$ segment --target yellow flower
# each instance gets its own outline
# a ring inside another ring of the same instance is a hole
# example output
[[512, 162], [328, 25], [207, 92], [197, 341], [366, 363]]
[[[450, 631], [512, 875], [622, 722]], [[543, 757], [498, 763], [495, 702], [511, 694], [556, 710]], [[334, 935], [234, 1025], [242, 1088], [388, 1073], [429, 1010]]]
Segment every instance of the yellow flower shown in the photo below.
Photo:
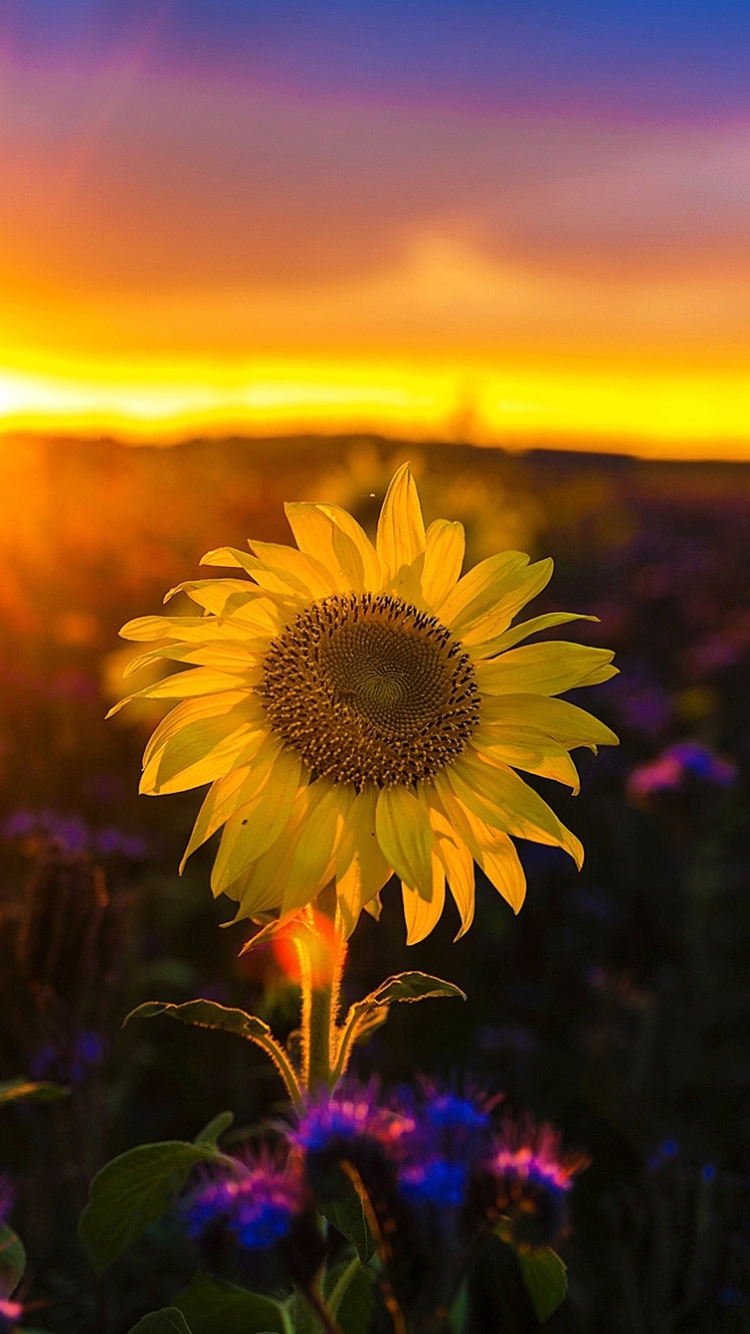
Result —
[[538, 631], [583, 617], [554, 612], [511, 627], [518, 611], [548, 583], [553, 562], [507, 551], [484, 560], [461, 578], [465, 539], [461, 524], [438, 519], [425, 531], [416, 486], [406, 465], [394, 475], [382, 507], [375, 546], [348, 512], [328, 504], [294, 503], [285, 509], [298, 548], [252, 541], [248, 553], [223, 547], [204, 556], [202, 564], [237, 568], [250, 577], [187, 582], [178, 587], [203, 609], [202, 616], [139, 618], [122, 627], [125, 639], [160, 642], [130, 665], [128, 672], [164, 658], [190, 666], [139, 692], [142, 697], [182, 699], [156, 729], [145, 751], [142, 793], [171, 793], [210, 783], [184, 858], [224, 826], [210, 881], [215, 894], [224, 893], [239, 903], [237, 917], [265, 921], [295, 915], [333, 878], [347, 934], [365, 906], [377, 916], [379, 892], [394, 872], [401, 880], [409, 943], [426, 937], [442, 914], [447, 883], [460, 913], [462, 935], [474, 919], [474, 862], [517, 912], [525, 895], [525, 881], [512, 836], [562, 847], [581, 865], [582, 846], [516, 769], [580, 788], [570, 749], [618, 742], [612, 731], [579, 707], [554, 697], [575, 687], [603, 682], [615, 673], [610, 651], [562, 641], [516, 645]]

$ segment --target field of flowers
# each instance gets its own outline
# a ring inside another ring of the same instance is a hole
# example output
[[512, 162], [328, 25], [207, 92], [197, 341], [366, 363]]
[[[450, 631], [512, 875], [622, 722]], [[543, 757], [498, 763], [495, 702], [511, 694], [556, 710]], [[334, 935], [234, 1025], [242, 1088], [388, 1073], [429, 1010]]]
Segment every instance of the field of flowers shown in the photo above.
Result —
[[[106, 710], [124, 693], [121, 671], [134, 649], [117, 638], [123, 621], [160, 611], [164, 591], [197, 576], [204, 551], [253, 539], [288, 542], [283, 500], [324, 500], [343, 506], [371, 531], [394, 467], [410, 457], [427, 519], [449, 515], [467, 528], [467, 566], [507, 548], [555, 558], [554, 579], [535, 601], [533, 614], [562, 609], [599, 617], [554, 634], [615, 650], [620, 675], [572, 698], [619, 733], [620, 747], [577, 752], [583, 791], [574, 798], [545, 779], [529, 779], [585, 846], [581, 873], [559, 848], [520, 843], [529, 894], [518, 917], [479, 874], [476, 924], [455, 943], [460, 918], [451, 906], [424, 942], [407, 948], [400, 894], [387, 887], [380, 922], [364, 914], [351, 940], [345, 1000], [356, 1001], [392, 974], [416, 969], [451, 980], [468, 997], [398, 1006], [353, 1057], [361, 1095], [391, 1107], [457, 1105], [513, 1126], [508, 1154], [525, 1146], [553, 1176], [575, 1152], [588, 1161], [565, 1200], [571, 1220], [550, 1233], [569, 1268], [569, 1296], [544, 1326], [553, 1334], [664, 1334], [750, 1330], [750, 988], [750, 825], [746, 779], [750, 757], [750, 470], [739, 465], [645, 463], [625, 458], [539, 452], [517, 455], [450, 444], [417, 448], [350, 439], [190, 443], [172, 449], [124, 448], [112, 443], [17, 441], [0, 462], [0, 997], [0, 1083], [18, 1078], [64, 1085], [69, 1095], [52, 1102], [0, 1101], [0, 1209], [27, 1245], [29, 1267], [0, 1323], [62, 1334], [123, 1334], [189, 1284], [203, 1227], [200, 1197], [165, 1212], [97, 1279], [75, 1230], [94, 1174], [113, 1155], [150, 1141], [189, 1140], [224, 1108], [235, 1113], [221, 1148], [240, 1157], [258, 1142], [263, 1122], [285, 1115], [284, 1086], [261, 1052], [233, 1036], [156, 1020], [121, 1027], [127, 1013], [146, 1000], [182, 1003], [201, 997], [261, 1015], [284, 1038], [298, 1027], [299, 981], [289, 950], [272, 941], [238, 958], [250, 924], [229, 926], [235, 905], [210, 893], [211, 844], [176, 872], [201, 800], [195, 791], [154, 800], [137, 794], [143, 746], [166, 706], [141, 700], [105, 723]], [[479, 1278], [468, 1328], [475, 1332], [536, 1330], [539, 1317], [517, 1277], [490, 1264]], [[253, 1281], [273, 1290], [279, 1276], [254, 1261]], [[376, 1314], [350, 1317], [364, 1334]], [[182, 594], [169, 611], [188, 613]], [[428, 1081], [413, 1093], [415, 1069]]]

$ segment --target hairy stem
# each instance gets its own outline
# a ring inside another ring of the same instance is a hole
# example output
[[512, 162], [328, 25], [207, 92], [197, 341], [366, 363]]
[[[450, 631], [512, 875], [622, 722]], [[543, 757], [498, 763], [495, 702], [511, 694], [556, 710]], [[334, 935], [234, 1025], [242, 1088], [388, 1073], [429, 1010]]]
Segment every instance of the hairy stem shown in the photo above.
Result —
[[335, 1082], [332, 1071], [338, 1046], [338, 1018], [341, 982], [347, 950], [337, 912], [335, 884], [331, 883], [319, 894], [313, 906], [306, 909], [303, 919], [304, 926], [295, 939], [301, 970], [302, 1008], [301, 1028], [302, 1034], [302, 1083], [309, 1094], [322, 1086], [331, 1088]]

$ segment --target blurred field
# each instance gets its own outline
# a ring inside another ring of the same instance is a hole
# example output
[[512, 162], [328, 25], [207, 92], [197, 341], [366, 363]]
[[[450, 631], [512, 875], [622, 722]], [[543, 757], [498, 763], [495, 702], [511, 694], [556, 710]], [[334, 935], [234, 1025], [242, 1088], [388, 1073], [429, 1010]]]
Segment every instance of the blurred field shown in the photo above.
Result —
[[0, 1126], [0, 1169], [11, 1166], [21, 1201], [15, 1222], [29, 1244], [34, 1278], [29, 1297], [48, 1303], [33, 1322], [59, 1334], [117, 1334], [172, 1294], [191, 1270], [178, 1233], [162, 1225], [145, 1245], [121, 1261], [98, 1292], [71, 1230], [91, 1172], [106, 1157], [141, 1140], [193, 1135], [214, 1112], [230, 1106], [246, 1136], [282, 1095], [273, 1073], [229, 1037], [160, 1026], [120, 1031], [122, 1016], [144, 998], [180, 1000], [203, 994], [263, 1011], [281, 1030], [293, 1028], [295, 991], [269, 949], [236, 961], [246, 930], [216, 930], [232, 905], [211, 902], [207, 850], [177, 879], [176, 868], [200, 799], [197, 794], [151, 800], [136, 796], [142, 745], [159, 712], [147, 707], [103, 722], [131, 650], [116, 637], [126, 618], [158, 611], [165, 590], [196, 574], [204, 550], [256, 538], [287, 541], [283, 499], [328, 499], [372, 524], [394, 465], [411, 457], [428, 517], [459, 517], [467, 527], [469, 564], [506, 546], [556, 558], [556, 575], [534, 610], [567, 609], [601, 617], [572, 635], [617, 649], [621, 675], [580, 700], [619, 731], [623, 745], [596, 758], [582, 751], [583, 793], [574, 800], [540, 780], [544, 793], [587, 847], [586, 865], [578, 876], [562, 853], [526, 845], [529, 897], [517, 920], [487, 885], [480, 886], [477, 924], [458, 945], [450, 910], [434, 937], [407, 952], [397, 893], [387, 890], [382, 922], [362, 921], [352, 943], [351, 995], [405, 965], [443, 974], [465, 988], [469, 1002], [403, 1008], [360, 1055], [359, 1068], [395, 1084], [413, 1073], [415, 1051], [426, 1073], [476, 1081], [555, 1121], [594, 1158], [578, 1189], [576, 1234], [568, 1244], [572, 1300], [547, 1329], [637, 1334], [750, 1329], [749, 1023], [750, 849], [746, 775], [750, 758], [750, 465], [649, 463], [614, 457], [536, 452], [520, 455], [441, 444], [413, 449], [370, 439], [321, 440], [194, 442], [170, 449], [126, 448], [110, 443], [8, 441], [0, 458], [0, 861], [0, 985], [5, 1023], [0, 1039], [0, 1080], [23, 1072], [72, 1083], [69, 1103], [4, 1112]]

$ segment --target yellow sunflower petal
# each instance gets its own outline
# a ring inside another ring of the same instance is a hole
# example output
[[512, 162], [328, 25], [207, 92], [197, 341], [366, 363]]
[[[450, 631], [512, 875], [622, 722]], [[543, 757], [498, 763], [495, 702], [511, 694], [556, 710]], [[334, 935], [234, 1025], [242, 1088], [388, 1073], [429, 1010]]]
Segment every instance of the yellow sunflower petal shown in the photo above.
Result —
[[266, 566], [255, 554], [225, 547], [213, 550], [205, 554], [200, 561], [200, 565], [210, 565], [242, 568], [251, 576], [262, 593], [286, 597], [299, 597], [304, 591], [304, 587], [294, 575], [283, 570], [275, 570]]
[[479, 753], [494, 761], [565, 784], [571, 788], [574, 796], [580, 791], [580, 781], [575, 765], [564, 747], [542, 733], [527, 728], [503, 729], [502, 735], [495, 735], [490, 728], [479, 729], [472, 739], [472, 744]]
[[458, 909], [461, 920], [461, 927], [455, 938], [457, 940], [466, 933], [473, 921], [475, 909], [474, 860], [471, 852], [441, 810], [430, 804], [430, 818], [435, 836], [435, 850], [443, 866], [451, 893]]
[[193, 664], [197, 666], [209, 666], [221, 671], [231, 672], [250, 670], [257, 665], [268, 650], [268, 638], [244, 641], [227, 640], [217, 644], [183, 644], [175, 643], [163, 644], [130, 660], [123, 670], [123, 679], [155, 663], [172, 661]]
[[345, 816], [353, 796], [350, 789], [324, 781], [328, 787], [314, 809], [308, 814], [296, 844], [289, 868], [286, 887], [281, 907], [282, 916], [295, 912], [310, 902], [331, 879], [334, 871], [336, 850]]
[[425, 551], [425, 532], [418, 492], [408, 464], [404, 464], [396, 472], [388, 488], [379, 517], [377, 532], [377, 552], [387, 578], [393, 578], [403, 565], [409, 565]]
[[425, 601], [431, 607], [437, 608], [447, 597], [459, 579], [465, 552], [465, 535], [462, 523], [439, 519], [430, 524], [425, 536], [425, 557], [422, 578], [422, 590]]
[[182, 592], [207, 611], [217, 616], [222, 616], [258, 596], [262, 596], [262, 591], [247, 580], [221, 579], [185, 581], [169, 590], [163, 600], [165, 604], [173, 597]]
[[548, 805], [510, 768], [486, 761], [468, 747], [458, 760], [446, 768], [446, 775], [455, 795], [472, 811], [494, 828], [529, 840], [562, 847], [573, 857], [580, 868], [583, 858], [583, 850], [579, 840], [562, 824]]
[[309, 598], [318, 599], [326, 597], [338, 591], [338, 582], [320, 559], [287, 545], [253, 541], [249, 545], [264, 567], [280, 577], [288, 579], [290, 585]]
[[336, 880], [338, 900], [340, 905], [346, 938], [352, 933], [362, 910], [379, 892], [391, 877], [392, 870], [379, 846], [375, 829], [375, 820], [378, 792], [374, 784], [366, 784], [354, 798], [345, 817], [337, 854]]
[[[362, 582], [362, 563], [355, 544], [318, 505], [307, 502], [285, 503], [285, 513], [300, 551], [318, 560], [325, 566], [333, 585], [333, 592], [346, 593], [353, 591], [353, 585], [346, 566], [353, 572], [356, 580]], [[340, 556], [345, 552], [343, 564]]]
[[338, 506], [327, 504], [319, 504], [315, 507], [322, 511], [334, 524], [355, 546], [362, 564], [363, 578], [363, 591], [377, 592], [381, 589], [384, 579], [381, 564], [375, 548], [358, 522], [345, 510]]
[[205, 553], [198, 563], [202, 565], [230, 568], [241, 568], [251, 575], [257, 566], [257, 559], [248, 552], [238, 549], [227, 547], [220, 547]]
[[598, 745], [618, 745], [619, 740], [615, 733], [597, 718], [570, 702], [539, 695], [520, 693], [486, 697], [482, 703], [482, 720], [498, 734], [504, 728], [529, 727], [543, 733], [568, 749], [586, 746], [595, 750]]
[[277, 840], [287, 824], [293, 803], [301, 784], [302, 768], [300, 757], [274, 737], [269, 737], [265, 746], [256, 758], [250, 772], [256, 783], [256, 789], [247, 805], [235, 812], [226, 823], [211, 877], [211, 888], [216, 895], [238, 879], [242, 872]]
[[421, 553], [411, 564], [401, 566], [396, 574], [387, 582], [384, 591], [421, 610], [430, 614], [431, 610], [423, 594], [423, 574], [425, 555]]
[[289, 621], [298, 608], [292, 600], [279, 601], [267, 596], [255, 600], [236, 609], [221, 622], [226, 637], [231, 638], [237, 635], [238, 631], [253, 636], [258, 635], [277, 636]]
[[248, 744], [259, 732], [254, 725], [240, 722], [232, 713], [186, 725], [180, 732], [169, 738], [165, 745], [155, 753], [145, 766], [139, 787], [141, 793], [147, 795], [160, 795], [179, 792], [210, 783], [230, 771], [238, 757], [248, 748]]
[[428, 900], [432, 892], [432, 831], [427, 806], [404, 787], [395, 786], [381, 790], [376, 809], [376, 835], [384, 856], [399, 877]]
[[477, 683], [482, 694], [533, 693], [541, 695], [555, 695], [576, 687], [600, 683], [617, 674], [618, 669], [611, 665], [614, 654], [608, 650], [590, 647], [570, 642], [560, 641], [535, 644], [511, 650], [498, 659], [478, 663], [476, 667]]
[[444, 775], [439, 775], [435, 785], [434, 797], [436, 806], [446, 814], [449, 824], [454, 824], [459, 829], [469, 851], [492, 884], [506, 899], [515, 912], [519, 911], [524, 899], [526, 888], [525, 876], [514, 845], [507, 834], [489, 825], [458, 799]]
[[[220, 828], [233, 813], [248, 801], [256, 782], [251, 776], [251, 768], [249, 764], [235, 768], [223, 777], [218, 779], [211, 785], [198, 814], [179, 868], [179, 873], [182, 874], [188, 858]], [[262, 741], [262, 735], [258, 735], [258, 750]], [[248, 778], [254, 786], [249, 787]]]
[[493, 885], [506, 900], [517, 915], [524, 902], [526, 891], [526, 878], [515, 847], [508, 835], [500, 835], [500, 841], [496, 842], [492, 850], [480, 848], [479, 861], [481, 869]]
[[146, 616], [133, 619], [125, 624], [119, 632], [122, 638], [139, 642], [147, 642], [159, 639], [193, 642], [204, 642], [211, 636], [218, 638], [225, 637], [225, 621], [201, 616], [182, 617]]
[[240, 904], [235, 920], [258, 916], [273, 909], [280, 909], [289, 884], [293, 861], [300, 838], [307, 822], [314, 814], [319, 803], [330, 789], [330, 780], [319, 779], [299, 789], [294, 799], [284, 831], [283, 837], [257, 858], [237, 880], [225, 888], [224, 893]]
[[513, 618], [523, 606], [546, 586], [552, 574], [553, 562], [549, 558], [530, 565], [516, 573], [515, 577], [508, 581], [505, 592], [496, 598], [491, 609], [457, 617], [453, 624], [454, 631], [466, 646], [482, 644], [495, 638], [505, 631]]
[[145, 748], [143, 760], [145, 765], [162, 750], [167, 741], [181, 733], [185, 727], [201, 721], [231, 714], [236, 726], [242, 723], [262, 724], [263, 716], [259, 700], [245, 691], [235, 690], [208, 695], [195, 699], [187, 699], [169, 711], [155, 729]]
[[495, 637], [477, 643], [470, 650], [470, 656], [475, 659], [494, 656], [511, 648], [516, 644], [538, 632], [577, 620], [600, 622], [597, 616], [560, 612], [542, 615], [512, 627]]
[[188, 671], [175, 673], [152, 685], [148, 686], [121, 700], [108, 711], [106, 718], [113, 716], [126, 704], [137, 698], [154, 699], [183, 699], [194, 696], [224, 693], [241, 689], [250, 690], [258, 673], [249, 671], [243, 675], [233, 675], [206, 667], [199, 667]]
[[431, 896], [428, 900], [419, 892], [410, 888], [406, 883], [402, 881], [402, 894], [405, 920], [407, 929], [407, 945], [412, 945], [420, 942], [433, 930], [443, 912], [445, 897], [445, 873], [440, 859], [434, 854], [432, 860], [432, 879]]
[[498, 599], [512, 583], [517, 572], [529, 565], [529, 556], [523, 553], [508, 551], [497, 554], [482, 561], [461, 578], [441, 604], [436, 607], [441, 621], [451, 629], [491, 610]]
[[382, 914], [382, 900], [379, 892], [375, 897], [370, 900], [364, 905], [364, 909], [375, 921], [379, 921]]

